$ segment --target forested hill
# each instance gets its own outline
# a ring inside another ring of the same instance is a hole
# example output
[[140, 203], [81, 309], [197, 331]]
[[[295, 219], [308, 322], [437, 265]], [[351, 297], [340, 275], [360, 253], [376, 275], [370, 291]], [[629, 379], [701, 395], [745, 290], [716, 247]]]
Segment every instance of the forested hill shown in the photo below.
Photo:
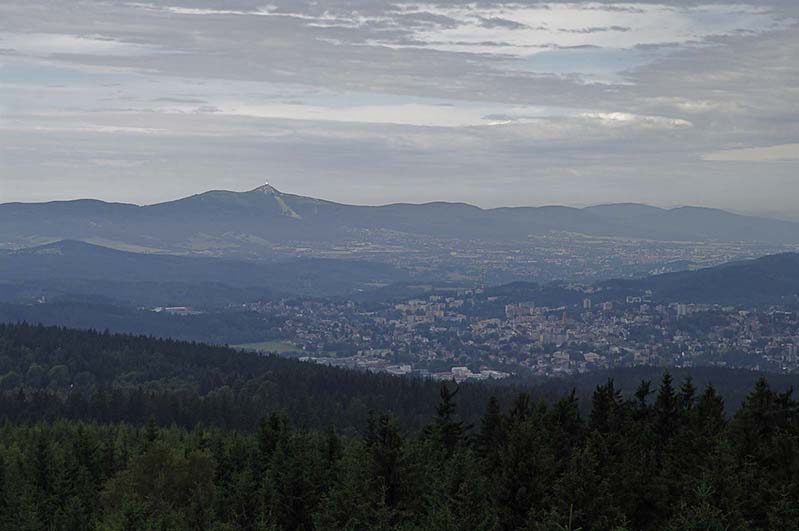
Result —
[[196, 341], [218, 345], [252, 343], [281, 338], [280, 327], [284, 320], [268, 315], [242, 309], [183, 315], [173, 315], [168, 312], [160, 312], [109, 303], [105, 301], [85, 300], [75, 297], [71, 299], [66, 298], [43, 304], [9, 304], [0, 302], [0, 322], [9, 323], [23, 322], [62, 326], [74, 329], [89, 330], [108, 330], [118, 333], [152, 336], [187, 341]]
[[[594, 388], [588, 413], [582, 413], [576, 395], [568, 394], [548, 405], [520, 392], [503, 405], [509, 389], [415, 381], [329, 369], [273, 358], [260, 358], [202, 345], [29, 326], [0, 326], [0, 359], [5, 389], [0, 406], [0, 530], [142, 529], [195, 530], [399, 530], [562, 531], [799, 530], [799, 403], [761, 379], [729, 420], [724, 416], [725, 405], [715, 388], [675, 382], [667, 375], [625, 397], [612, 381]], [[371, 407], [388, 409], [407, 420], [425, 409], [422, 430], [403, 430], [391, 414], [369, 414]], [[361, 431], [309, 430], [301, 427], [347, 421], [360, 410]], [[481, 412], [475, 423], [463, 418], [479, 408]], [[501, 400], [487, 399], [488, 391], [505, 394]], [[80, 391], [95, 388], [89, 399]]]
[[638, 291], [651, 290], [658, 301], [667, 301], [727, 304], [799, 304], [799, 253], [782, 253], [751, 260], [733, 262], [709, 268], [658, 275], [632, 280], [613, 280], [601, 284], [607, 288]]
[[[405, 427], [418, 428], [426, 423], [433, 411], [439, 388], [436, 383], [419, 379], [402, 379], [386, 375], [352, 371], [203, 344], [20, 324], [0, 326], [0, 416], [31, 420], [66, 417], [144, 423], [152, 416], [158, 424], [192, 426], [198, 422], [246, 430], [254, 430], [259, 419], [274, 412], [285, 413], [298, 425], [316, 428], [331, 426], [349, 430], [362, 428], [370, 411], [392, 411]], [[485, 386], [463, 384], [462, 396], [463, 410], [471, 412], [472, 421], [477, 419], [492, 390]], [[497, 391], [509, 401], [510, 389]]]

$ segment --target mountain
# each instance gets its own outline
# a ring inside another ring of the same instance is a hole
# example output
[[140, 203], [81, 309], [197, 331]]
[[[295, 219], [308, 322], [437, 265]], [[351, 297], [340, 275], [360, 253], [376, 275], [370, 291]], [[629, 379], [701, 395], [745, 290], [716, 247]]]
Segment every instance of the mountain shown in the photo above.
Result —
[[520, 240], [554, 231], [611, 237], [698, 241], [744, 241], [777, 244], [799, 243], [799, 223], [743, 216], [715, 209], [686, 207], [669, 210], [634, 204], [605, 205], [581, 209], [557, 206], [483, 209], [463, 203], [394, 204], [382, 206], [354, 206], [284, 193], [267, 185], [248, 192], [212, 191], [171, 202], [142, 206], [85, 200], [28, 204], [12, 203], [0, 205], [0, 248], [19, 248], [68, 239], [85, 241], [126, 250], [266, 258], [282, 245], [301, 242], [329, 246], [347, 240], [378, 241], [380, 234], [398, 233], [438, 237], [500, 241]]
[[799, 303], [799, 253], [783, 253], [750, 260], [730, 263], [693, 271], [685, 271], [653, 276], [642, 279], [628, 280], [614, 280], [603, 283], [603, 287], [635, 291], [651, 290], [658, 301], [670, 301], [729, 304], [778, 303]]
[[621, 223], [631, 228], [643, 237], [656, 240], [680, 240], [703, 241], [715, 240], [726, 241], [741, 241], [771, 243], [794, 243], [799, 241], [799, 224], [784, 221], [739, 215], [717, 209], [687, 206], [667, 210], [640, 204], [618, 204], [589, 207], [583, 210], [601, 217]]
[[223, 304], [242, 302], [272, 295], [307, 295], [318, 296], [341, 295], [371, 286], [406, 280], [408, 275], [388, 265], [361, 261], [325, 259], [305, 259], [268, 263], [202, 257], [176, 256], [126, 252], [77, 241], [68, 240], [27, 249], [0, 252], [0, 298], [7, 293], [18, 299], [26, 295], [89, 295], [141, 304], [208, 304], [214, 301]]

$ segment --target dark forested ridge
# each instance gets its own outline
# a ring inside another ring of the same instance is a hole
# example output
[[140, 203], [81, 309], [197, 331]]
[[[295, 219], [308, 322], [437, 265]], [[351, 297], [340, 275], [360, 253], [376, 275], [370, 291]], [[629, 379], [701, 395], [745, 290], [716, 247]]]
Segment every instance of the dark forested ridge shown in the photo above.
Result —
[[[368, 411], [393, 412], [403, 429], [419, 429], [425, 424], [438, 393], [438, 384], [429, 380], [393, 377], [386, 374], [352, 371], [198, 343], [22, 324], [0, 326], [0, 416], [29, 421], [66, 417], [74, 419], [142, 423], [153, 417], [160, 424], [192, 427], [198, 422], [243, 430], [253, 430], [260, 417], [275, 412], [287, 413], [295, 424], [316, 429], [332, 425], [347, 432], [364, 427]], [[476, 423], [489, 396], [495, 395], [504, 406], [523, 388], [534, 398], [552, 402], [574, 389], [585, 413], [596, 386], [612, 378], [623, 396], [630, 398], [641, 380], [655, 381], [663, 375], [663, 368], [639, 367], [576, 376], [565, 379], [515, 378], [500, 384], [461, 384], [460, 413], [467, 422]], [[759, 375], [749, 371], [714, 368], [671, 369], [677, 378], [691, 378], [699, 385], [714, 384], [719, 394], [735, 409], [744, 399]], [[798, 375], [775, 374], [767, 376], [773, 387], [781, 392], [799, 384]]]
[[796, 529], [799, 524], [799, 464], [797, 403], [787, 394], [776, 394], [762, 380], [730, 422], [723, 417], [723, 403], [712, 387], [699, 392], [687, 382], [678, 387], [666, 376], [655, 392], [642, 385], [634, 400], [622, 400], [611, 382], [596, 389], [588, 417], [581, 416], [574, 396], [567, 396], [549, 408], [521, 394], [507, 410], [491, 399], [479, 424], [471, 429], [457, 416], [459, 392], [452, 386], [442, 386], [439, 402], [423, 432], [404, 434], [391, 417], [370, 415], [363, 433], [346, 436], [332, 430], [317, 432], [295, 429], [284, 415], [270, 415], [251, 435], [199, 426], [191, 430], [159, 427], [153, 422], [141, 428], [119, 423], [88, 424], [78, 421], [59, 421], [49, 424], [5, 423], [0, 430], [0, 529], [292, 529], [559, 530], [563, 529], [622, 530]]
[[743, 403], [726, 405], [714, 386], [703, 387], [665, 375], [655, 384], [644, 382], [626, 396], [611, 379], [594, 388], [586, 408], [580, 408], [578, 393], [561, 392], [558, 400], [541, 401], [516, 388], [446, 384], [345, 371], [196, 344], [23, 325], [0, 326], [0, 364], [3, 371], [0, 438], [0, 530], [146, 529], [429, 530], [787, 530], [799, 528], [799, 405], [789, 392], [776, 391], [764, 378], [751, 387]]
[[651, 290], [657, 301], [729, 304], [785, 304], [796, 305], [799, 301], [799, 253], [782, 253], [751, 260], [733, 262], [709, 268], [650, 276], [642, 279], [628, 280], [614, 280], [602, 283], [603, 287], [634, 291]]
[[66, 298], [43, 304], [12, 304], [0, 302], [0, 322], [9, 323], [26, 322], [84, 330], [108, 330], [119, 333], [154, 336], [186, 341], [196, 341], [218, 345], [239, 344], [278, 339], [280, 320], [271, 316], [243, 310], [232, 310], [184, 315], [173, 315], [167, 312], [159, 312], [108, 303], [102, 300], [86, 300], [82, 298]]
[[[253, 430], [262, 416], [275, 412], [287, 413], [297, 425], [315, 428], [331, 425], [349, 431], [365, 426], [368, 411], [393, 411], [405, 428], [417, 429], [425, 423], [438, 392], [438, 386], [432, 381], [394, 378], [388, 375], [351, 371], [203, 344], [21, 324], [0, 326], [0, 415], [15, 420], [27, 420], [69, 418], [116, 422], [143, 423], [152, 417], [160, 424], [190, 427], [200, 422], [228, 428]], [[462, 403], [472, 420], [477, 419], [491, 391], [484, 385], [463, 385]], [[511, 390], [500, 389], [499, 393], [506, 403], [510, 400]]]

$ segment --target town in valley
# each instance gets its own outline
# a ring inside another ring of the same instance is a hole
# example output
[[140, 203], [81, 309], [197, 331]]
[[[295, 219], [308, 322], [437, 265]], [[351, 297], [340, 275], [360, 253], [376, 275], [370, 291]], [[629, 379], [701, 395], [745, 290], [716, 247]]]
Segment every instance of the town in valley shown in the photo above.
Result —
[[[531, 291], [547, 301], [542, 303], [524, 296], [525, 288], [517, 284], [513, 288], [431, 289], [428, 294], [387, 302], [358, 302], [351, 300], [318, 300], [288, 299], [247, 304], [247, 308], [280, 321], [281, 342], [247, 345], [242, 348], [281, 353], [325, 364], [442, 379], [468, 380], [501, 379], [513, 375], [555, 376], [638, 365], [683, 367], [716, 366], [787, 372], [799, 370], [799, 312], [779, 307], [749, 307], [674, 302], [661, 304], [645, 293], [612, 300], [602, 289], [567, 284], [547, 290], [537, 287]], [[569, 303], [553, 304], [550, 300], [563, 300]]]

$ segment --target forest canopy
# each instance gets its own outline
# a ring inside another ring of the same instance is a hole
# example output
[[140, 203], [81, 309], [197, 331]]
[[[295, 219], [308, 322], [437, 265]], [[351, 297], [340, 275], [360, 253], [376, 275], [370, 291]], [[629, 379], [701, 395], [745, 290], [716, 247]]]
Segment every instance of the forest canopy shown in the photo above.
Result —
[[[6, 387], [0, 406], [0, 529], [255, 529], [610, 530], [799, 529], [799, 405], [790, 391], [776, 391], [761, 377], [740, 407], [725, 412], [725, 402], [712, 384], [699, 389], [690, 378], [676, 381], [666, 372], [658, 382], [642, 381], [632, 395], [624, 395], [613, 379], [597, 385], [583, 408], [577, 391], [563, 393], [558, 400], [536, 399], [520, 388], [463, 385], [391, 378], [245, 354], [203, 345], [22, 325], [0, 329], [0, 349]], [[261, 382], [265, 389], [241, 394], [253, 381]], [[287, 385], [268, 385], [270, 371]], [[88, 372], [83, 390], [74, 378]], [[358, 408], [341, 406], [349, 400], [360, 403]], [[257, 404], [243, 410], [245, 397]], [[11, 387], [7, 375], [19, 375]]]

